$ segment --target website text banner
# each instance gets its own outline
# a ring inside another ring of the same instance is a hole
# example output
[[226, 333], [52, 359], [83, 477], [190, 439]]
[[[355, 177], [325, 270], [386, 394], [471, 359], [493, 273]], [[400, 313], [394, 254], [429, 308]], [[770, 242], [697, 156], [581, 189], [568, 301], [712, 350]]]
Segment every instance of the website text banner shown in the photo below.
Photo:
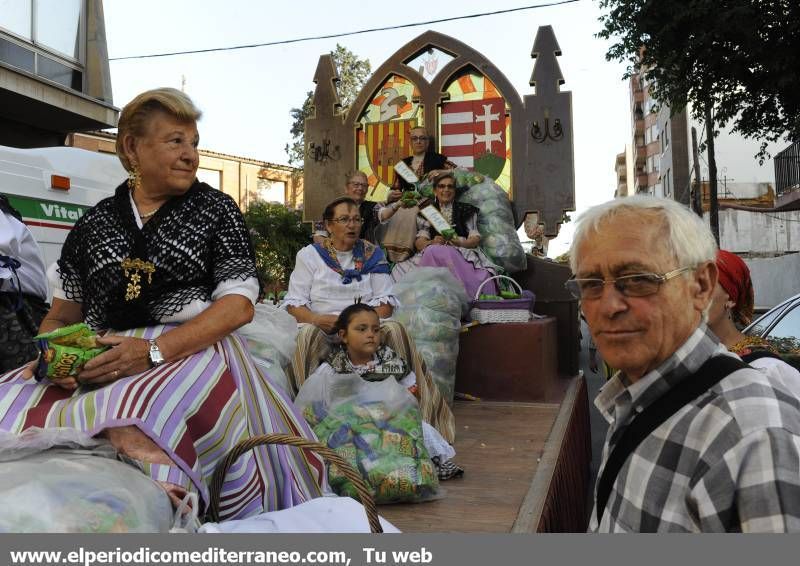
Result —
[[166, 564], [216, 566], [243, 565], [306, 566], [510, 566], [515, 565], [578, 566], [587, 564], [617, 566], [646, 562], [647, 566], [674, 566], [682, 564], [724, 564], [728, 566], [763, 566], [795, 563], [800, 552], [800, 537], [793, 535], [748, 536], [738, 535], [673, 536], [667, 535], [611, 536], [581, 535], [354, 535], [214, 534], [198, 535], [175, 534], [171, 535], [0, 535], [0, 565], [51, 566], [162, 565]]

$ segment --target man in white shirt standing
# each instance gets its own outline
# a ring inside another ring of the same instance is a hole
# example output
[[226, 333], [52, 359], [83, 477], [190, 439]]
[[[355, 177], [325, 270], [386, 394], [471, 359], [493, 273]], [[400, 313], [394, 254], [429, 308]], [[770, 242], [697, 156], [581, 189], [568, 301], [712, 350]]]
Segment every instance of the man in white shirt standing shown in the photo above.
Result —
[[38, 332], [39, 324], [49, 307], [46, 302], [48, 290], [41, 250], [28, 229], [22, 221], [19, 212], [14, 209], [4, 195], [0, 194], [0, 337], [0, 373], [18, 367], [35, 358], [37, 351], [32, 339]]

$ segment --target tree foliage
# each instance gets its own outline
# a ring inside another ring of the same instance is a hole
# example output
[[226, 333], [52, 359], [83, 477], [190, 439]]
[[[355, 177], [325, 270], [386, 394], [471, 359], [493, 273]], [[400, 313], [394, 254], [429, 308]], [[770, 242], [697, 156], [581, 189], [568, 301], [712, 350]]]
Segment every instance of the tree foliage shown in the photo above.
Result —
[[289, 276], [294, 267], [296, 254], [303, 247], [310, 243], [311, 233], [309, 224], [302, 223], [302, 213], [288, 208], [281, 204], [269, 203], [259, 200], [250, 204], [244, 215], [255, 249], [256, 265], [267, 291], [276, 292], [287, 288]]
[[765, 158], [767, 142], [775, 142], [785, 134], [791, 140], [800, 139], [800, 40], [800, 1], [790, 0], [600, 0], [600, 7], [607, 11], [600, 19], [604, 27], [597, 35], [614, 41], [605, 58], [629, 63], [625, 79], [643, 68], [655, 98], [677, 111], [690, 104], [695, 119], [702, 120], [711, 112], [717, 128], [731, 123], [735, 132], [747, 137], [763, 140], [759, 157]]
[[[338, 44], [331, 53], [340, 80], [337, 85], [337, 90], [343, 110], [346, 110], [355, 99], [371, 74], [371, 65], [368, 59], [362, 59], [343, 46]], [[313, 91], [308, 91], [304, 103], [298, 108], [292, 108], [290, 112], [293, 122], [290, 131], [292, 141], [285, 146], [285, 150], [289, 158], [289, 164], [302, 167], [304, 160], [304, 138], [305, 120], [312, 115], [314, 109], [313, 102]]]

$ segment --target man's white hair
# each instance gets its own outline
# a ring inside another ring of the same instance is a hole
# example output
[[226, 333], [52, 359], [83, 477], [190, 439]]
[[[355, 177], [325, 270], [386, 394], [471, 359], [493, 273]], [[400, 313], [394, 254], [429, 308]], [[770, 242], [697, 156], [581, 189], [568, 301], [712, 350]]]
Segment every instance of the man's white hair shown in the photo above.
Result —
[[[640, 195], [636, 195], [629, 197], [615, 199], [589, 209], [578, 217], [575, 231], [570, 250], [570, 267], [575, 274], [578, 263], [577, 251], [585, 238], [603, 236], [599, 231], [600, 224], [622, 214], [636, 214], [646, 211], [657, 214], [660, 218], [665, 229], [664, 244], [677, 261], [678, 267], [694, 267], [708, 261], [715, 261], [717, 252], [717, 244], [709, 228], [700, 217], [683, 205], [673, 200]], [[635, 234], [630, 235], [635, 238]]]

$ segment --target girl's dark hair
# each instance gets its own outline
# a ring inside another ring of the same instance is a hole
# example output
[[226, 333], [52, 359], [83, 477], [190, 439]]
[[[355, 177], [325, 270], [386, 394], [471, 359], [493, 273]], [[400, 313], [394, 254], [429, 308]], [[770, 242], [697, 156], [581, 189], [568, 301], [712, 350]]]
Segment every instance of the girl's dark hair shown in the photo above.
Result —
[[329, 221], [333, 220], [333, 216], [335, 208], [339, 205], [345, 203], [349, 205], [354, 208], [359, 208], [359, 205], [352, 198], [345, 196], [336, 199], [330, 202], [325, 208], [323, 214], [323, 221]]
[[372, 312], [377, 315], [375, 308], [365, 303], [355, 303], [345, 308], [339, 315], [334, 325], [334, 333], [337, 333], [341, 330], [346, 330], [350, 322], [355, 315], [361, 312]]

